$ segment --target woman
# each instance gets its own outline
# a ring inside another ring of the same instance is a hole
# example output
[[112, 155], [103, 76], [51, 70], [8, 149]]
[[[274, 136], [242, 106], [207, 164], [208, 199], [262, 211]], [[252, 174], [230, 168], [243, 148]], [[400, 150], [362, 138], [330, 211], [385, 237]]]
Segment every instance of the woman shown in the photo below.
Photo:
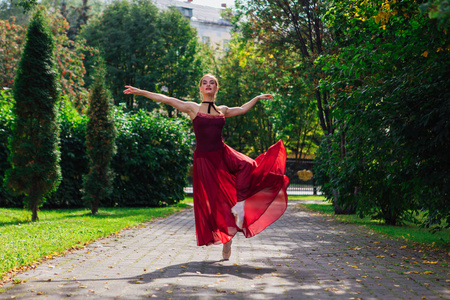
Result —
[[197, 241], [198, 246], [223, 243], [223, 259], [228, 260], [231, 254], [231, 245], [233, 236], [238, 232], [242, 232], [247, 238], [256, 235], [280, 217], [284, 212], [287, 206], [287, 197], [286, 190], [289, 180], [284, 174], [286, 161], [286, 154], [284, 146], [281, 140], [269, 148], [267, 152], [259, 156], [254, 160], [226, 145], [222, 139], [222, 129], [225, 123], [225, 118], [245, 114], [259, 101], [263, 99], [271, 99], [273, 95], [267, 94], [258, 96], [239, 107], [216, 106], [215, 97], [219, 89], [218, 81], [213, 75], [207, 74], [201, 79], [199, 87], [203, 100], [200, 104], [189, 101], [183, 101], [167, 96], [138, 89], [131, 86], [126, 86], [125, 94], [131, 94], [143, 96], [158, 102], [167, 104], [189, 115], [192, 120], [197, 143], [194, 155], [193, 172], [193, 186], [195, 221]]

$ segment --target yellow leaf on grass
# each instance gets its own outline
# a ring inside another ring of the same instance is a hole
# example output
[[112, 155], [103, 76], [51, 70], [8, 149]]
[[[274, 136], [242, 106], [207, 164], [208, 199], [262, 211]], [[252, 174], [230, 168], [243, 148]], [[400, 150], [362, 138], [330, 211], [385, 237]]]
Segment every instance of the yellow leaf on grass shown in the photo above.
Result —
[[429, 261], [425, 260], [421, 263], [426, 264], [437, 264], [438, 262], [439, 261], [432, 262], [434, 261]]
[[428, 56], [428, 52], [426, 51], [425, 51], [421, 54], [423, 57], [427, 57]]

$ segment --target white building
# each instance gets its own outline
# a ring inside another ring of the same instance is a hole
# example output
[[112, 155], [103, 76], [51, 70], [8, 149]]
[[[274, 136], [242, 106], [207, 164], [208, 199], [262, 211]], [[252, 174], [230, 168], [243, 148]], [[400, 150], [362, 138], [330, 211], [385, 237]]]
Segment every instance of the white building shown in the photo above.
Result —
[[221, 18], [221, 13], [222, 9], [207, 6], [192, 4], [191, 0], [184, 1], [176, 0], [152, 0], [156, 7], [161, 10], [165, 10], [171, 7], [176, 7], [184, 16], [190, 20], [191, 26], [197, 29], [198, 34], [200, 41], [214, 46], [218, 46], [223, 49], [226, 49], [228, 43], [231, 37], [230, 31], [232, 27], [231, 23]]

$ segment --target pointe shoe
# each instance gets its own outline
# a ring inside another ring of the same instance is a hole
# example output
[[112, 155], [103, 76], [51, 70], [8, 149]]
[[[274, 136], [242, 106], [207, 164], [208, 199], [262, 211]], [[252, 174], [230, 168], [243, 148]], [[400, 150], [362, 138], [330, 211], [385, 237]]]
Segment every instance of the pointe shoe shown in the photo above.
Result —
[[228, 260], [230, 258], [231, 254], [231, 248], [232, 240], [231, 240], [225, 244], [223, 244], [223, 253], [222, 251], [223, 258], [224, 260]]

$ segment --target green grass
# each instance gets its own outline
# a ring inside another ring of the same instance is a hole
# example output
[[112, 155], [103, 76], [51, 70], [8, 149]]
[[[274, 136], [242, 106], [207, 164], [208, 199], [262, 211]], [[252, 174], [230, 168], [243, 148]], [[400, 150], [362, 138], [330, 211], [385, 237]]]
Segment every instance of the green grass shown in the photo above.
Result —
[[301, 206], [311, 210], [331, 215], [338, 221], [348, 223], [362, 225], [374, 231], [390, 237], [400, 239], [406, 242], [412, 242], [424, 244], [424, 245], [441, 249], [448, 250], [450, 246], [450, 229], [448, 229], [433, 233], [412, 223], [407, 223], [402, 226], [393, 226], [385, 225], [382, 220], [372, 220], [368, 217], [364, 218], [360, 218], [355, 215], [334, 215], [334, 207], [329, 203], [325, 202], [322, 204], [301, 204]]
[[35, 222], [30, 221], [31, 214], [28, 210], [0, 208], [0, 273], [3, 280], [6, 273], [18, 268], [32, 264], [39, 260], [64, 253], [67, 249], [81, 247], [87, 243], [118, 232], [123, 229], [133, 227], [156, 218], [167, 216], [186, 207], [185, 203], [175, 205], [163, 208], [101, 208], [97, 215], [91, 215], [90, 210], [84, 209], [41, 210], [38, 214], [41, 221]]
[[312, 196], [289, 196], [288, 198], [289, 200], [298, 201], [325, 201], [326, 198], [324, 196], [320, 196], [316, 195], [317, 196], [310, 195]]
[[186, 198], [182, 201], [180, 202], [185, 204], [192, 203], [193, 203], [193, 198], [192, 196], [190, 197], [184, 197]]

